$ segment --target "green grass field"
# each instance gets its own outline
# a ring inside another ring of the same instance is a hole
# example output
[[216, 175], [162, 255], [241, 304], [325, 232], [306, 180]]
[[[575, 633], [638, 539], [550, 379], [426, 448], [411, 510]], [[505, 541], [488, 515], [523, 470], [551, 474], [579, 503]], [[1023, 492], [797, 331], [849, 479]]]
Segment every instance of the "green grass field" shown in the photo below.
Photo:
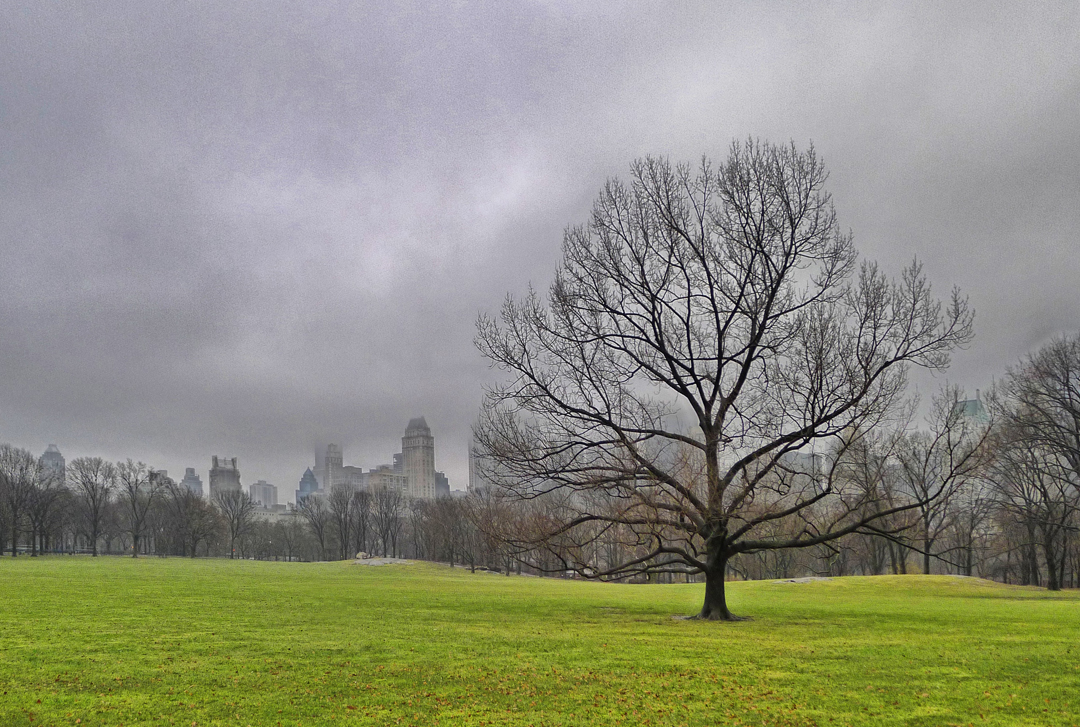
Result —
[[293, 564], [215, 560], [90, 558], [2, 559], [0, 568], [0, 725], [437, 725], [1070, 725], [1080, 723], [1080, 593], [1060, 594], [949, 577], [877, 577], [796, 584], [732, 583], [728, 603], [752, 622], [706, 623], [672, 618], [699, 608], [703, 585], [624, 585], [478, 574], [425, 564], [371, 567], [343, 563]]

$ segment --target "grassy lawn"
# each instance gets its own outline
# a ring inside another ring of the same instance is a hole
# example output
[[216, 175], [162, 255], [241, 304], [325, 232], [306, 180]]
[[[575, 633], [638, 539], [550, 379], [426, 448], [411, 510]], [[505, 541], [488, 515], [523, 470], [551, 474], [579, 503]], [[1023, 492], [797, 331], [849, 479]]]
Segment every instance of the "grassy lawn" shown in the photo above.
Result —
[[476, 574], [429, 565], [366, 567], [343, 563], [295, 564], [172, 559], [0, 559], [0, 725], [365, 725], [849, 725], [1080, 725], [1080, 593], [1060, 594], [949, 577], [854, 578], [799, 584], [764, 582], [731, 584], [729, 604], [754, 620], [730, 625], [677, 620], [699, 608], [703, 585], [635, 586]]

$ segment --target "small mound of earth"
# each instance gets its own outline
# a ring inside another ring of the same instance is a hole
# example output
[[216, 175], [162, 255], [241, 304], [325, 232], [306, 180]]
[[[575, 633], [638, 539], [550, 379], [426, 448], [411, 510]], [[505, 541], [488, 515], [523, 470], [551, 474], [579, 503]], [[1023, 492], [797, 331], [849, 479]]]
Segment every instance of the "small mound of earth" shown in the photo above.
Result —
[[399, 564], [407, 564], [412, 562], [406, 559], [394, 558], [371, 557], [353, 560], [355, 565], [381, 566]]
[[773, 581], [777, 584], [803, 584], [818, 581], [827, 581], [832, 579], [828, 577], [819, 577], [816, 576], [812, 577], [804, 577]]

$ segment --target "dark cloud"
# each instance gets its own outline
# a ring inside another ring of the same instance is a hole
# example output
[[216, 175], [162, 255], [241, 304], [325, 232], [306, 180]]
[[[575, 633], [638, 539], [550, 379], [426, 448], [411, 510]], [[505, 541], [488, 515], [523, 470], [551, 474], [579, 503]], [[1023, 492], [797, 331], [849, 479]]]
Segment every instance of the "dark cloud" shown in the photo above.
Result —
[[39, 449], [54, 440], [67, 455], [134, 456], [176, 471], [191, 465], [205, 472], [211, 454], [239, 455], [246, 480], [265, 477], [291, 493], [317, 442], [342, 441], [348, 461], [369, 467], [389, 459], [410, 416], [425, 415], [436, 433], [439, 465], [463, 488], [468, 428], [490, 371], [472, 348], [473, 320], [509, 292], [545, 286], [556, 266], [563, 227], [583, 220], [602, 182], [648, 152], [689, 160], [723, 156], [730, 140], [750, 136], [815, 144], [829, 165], [835, 202], [864, 254], [894, 272], [917, 255], [942, 294], [958, 283], [978, 308], [978, 339], [957, 358], [950, 379], [981, 388], [1019, 356], [1078, 321], [1076, 231], [1080, 226], [1080, 57], [1078, 12], [1066, 5], [852, 5], [811, 12], [798, 5], [467, 3], [445, 8], [417, 3], [8, 4], [0, 27], [0, 439]]

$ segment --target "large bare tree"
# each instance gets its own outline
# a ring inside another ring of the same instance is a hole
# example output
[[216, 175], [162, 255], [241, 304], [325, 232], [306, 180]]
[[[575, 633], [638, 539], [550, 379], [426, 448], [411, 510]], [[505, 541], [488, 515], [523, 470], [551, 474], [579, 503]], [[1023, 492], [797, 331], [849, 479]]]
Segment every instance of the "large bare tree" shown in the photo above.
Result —
[[[904, 393], [908, 365], [943, 369], [953, 349], [971, 340], [973, 313], [956, 289], [945, 304], [934, 297], [917, 261], [891, 281], [872, 263], [858, 264], [851, 235], [842, 231], [825, 185], [826, 171], [816, 152], [758, 142], [735, 143], [723, 164], [677, 165], [653, 157], [633, 163], [630, 184], [609, 180], [594, 205], [590, 223], [566, 231], [562, 260], [545, 301], [533, 291], [523, 300], [508, 298], [499, 317], [480, 317], [476, 345], [507, 376], [488, 391], [475, 432], [490, 481], [515, 498], [552, 500], [532, 523], [532, 546], [542, 542], [558, 564], [589, 575], [616, 577], [652, 571], [705, 573], [706, 589], [700, 619], [732, 619], [723, 584], [727, 561], [737, 554], [812, 546], [831, 541], [915, 503], [875, 504], [828, 472], [802, 478], [774, 476], [787, 459], [819, 440], [832, 439], [838, 452], [889, 415]], [[613, 530], [634, 538], [625, 558], [598, 571], [586, 567], [578, 554]], [[819, 523], [806, 515], [828, 513]]]

